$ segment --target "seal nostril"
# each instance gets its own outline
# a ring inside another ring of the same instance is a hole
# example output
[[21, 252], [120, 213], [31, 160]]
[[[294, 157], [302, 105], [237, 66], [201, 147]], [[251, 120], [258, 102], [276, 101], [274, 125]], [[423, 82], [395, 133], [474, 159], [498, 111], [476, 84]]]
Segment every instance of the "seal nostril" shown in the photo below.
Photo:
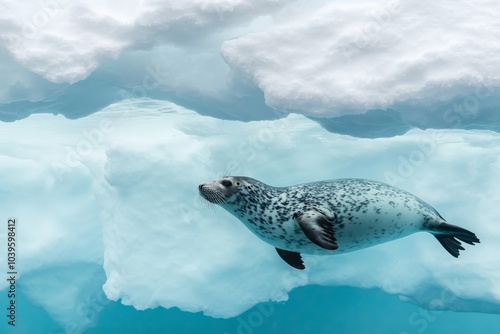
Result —
[[200, 184], [199, 187], [200, 192], [201, 191], [203, 187], [203, 184]]

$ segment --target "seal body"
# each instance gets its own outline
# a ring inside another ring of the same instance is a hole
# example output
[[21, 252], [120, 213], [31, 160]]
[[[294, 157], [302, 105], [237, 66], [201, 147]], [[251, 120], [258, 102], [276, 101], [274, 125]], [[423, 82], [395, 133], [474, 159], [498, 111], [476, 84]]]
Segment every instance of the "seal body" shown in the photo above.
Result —
[[229, 176], [213, 182], [199, 186], [200, 194], [210, 202], [218, 204], [235, 216], [257, 236], [277, 249], [279, 255], [291, 265], [299, 269], [304, 269], [299, 253], [323, 255], [331, 255], [354, 251], [404, 237], [419, 231], [426, 231], [434, 234], [438, 240], [453, 256], [457, 257], [461, 246], [457, 238], [467, 243], [472, 244], [480, 241], [473, 233], [454, 225], [447, 224], [442, 216], [431, 206], [410, 193], [380, 182], [361, 179], [340, 179], [303, 184], [286, 187], [272, 187], [252, 178]]

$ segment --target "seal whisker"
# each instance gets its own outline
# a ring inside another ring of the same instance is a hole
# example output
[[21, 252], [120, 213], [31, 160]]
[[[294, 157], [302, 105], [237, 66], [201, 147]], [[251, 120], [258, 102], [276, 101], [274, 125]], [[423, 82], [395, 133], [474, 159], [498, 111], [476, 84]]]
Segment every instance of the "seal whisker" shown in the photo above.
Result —
[[217, 212], [217, 207], [214, 203], [210, 202], [207, 202], [207, 206], [211, 211], [216, 212]]
[[226, 200], [223, 196], [223, 195], [217, 192], [212, 192], [213, 197], [217, 202], [217, 204], [223, 204], [227, 201]]
[[223, 178], [227, 177], [232, 174], [233, 170], [234, 167], [230, 166], [226, 166], [219, 178]]
[[226, 199], [219, 193], [215, 191], [208, 189], [209, 190], [204, 190], [203, 194], [201, 196], [206, 199], [207, 202], [211, 204], [224, 204], [226, 203]]
[[217, 210], [217, 205], [215, 205], [219, 203], [215, 202], [212, 198], [205, 198], [201, 197], [205, 200], [203, 201], [207, 208], [214, 212], [218, 211]]
[[223, 198], [219, 197], [215, 197], [215, 203], [221, 205], [226, 203], [226, 200]]

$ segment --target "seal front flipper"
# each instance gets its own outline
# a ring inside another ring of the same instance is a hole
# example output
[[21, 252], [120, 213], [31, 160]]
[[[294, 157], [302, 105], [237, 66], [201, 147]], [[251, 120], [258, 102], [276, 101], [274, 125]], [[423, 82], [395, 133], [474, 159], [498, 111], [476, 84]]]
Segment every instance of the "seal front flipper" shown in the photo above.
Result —
[[302, 258], [300, 253], [285, 250], [277, 248], [276, 249], [276, 250], [278, 254], [286, 263], [295, 268], [301, 270], [305, 269]]
[[330, 250], [336, 250], [338, 247], [334, 233], [333, 223], [335, 219], [335, 214], [328, 215], [322, 210], [310, 210], [308, 211], [295, 213], [294, 218], [298, 221], [299, 225], [306, 236], [313, 242], [323, 248]]

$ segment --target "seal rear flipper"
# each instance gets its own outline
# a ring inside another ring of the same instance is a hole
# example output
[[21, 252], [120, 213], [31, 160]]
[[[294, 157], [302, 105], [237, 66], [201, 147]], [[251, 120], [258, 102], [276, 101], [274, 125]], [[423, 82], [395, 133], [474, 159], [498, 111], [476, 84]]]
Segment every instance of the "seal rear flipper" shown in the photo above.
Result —
[[465, 229], [451, 224], [445, 223], [440, 223], [431, 229], [430, 231], [447, 251], [454, 257], [458, 257], [460, 253], [459, 251], [464, 249], [461, 245], [460, 241], [473, 245], [476, 243], [480, 243], [480, 241], [474, 233]]
[[305, 269], [302, 258], [300, 253], [284, 250], [279, 248], [275, 248], [278, 254], [286, 263], [295, 268], [301, 270]]
[[299, 225], [306, 236], [314, 243], [325, 249], [334, 250], [338, 248], [338, 247], [334, 233], [333, 223], [336, 215], [328, 216], [323, 212], [318, 210], [310, 210], [305, 212], [301, 212], [294, 214], [294, 218], [298, 221]]

